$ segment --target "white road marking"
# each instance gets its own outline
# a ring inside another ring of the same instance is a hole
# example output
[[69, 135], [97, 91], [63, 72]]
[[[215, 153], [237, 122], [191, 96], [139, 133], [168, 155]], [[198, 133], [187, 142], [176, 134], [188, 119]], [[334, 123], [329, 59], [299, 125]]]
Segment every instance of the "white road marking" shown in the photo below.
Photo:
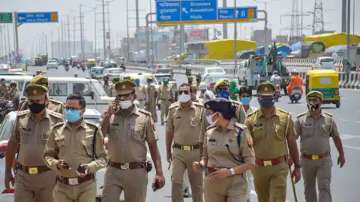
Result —
[[341, 136], [340, 136], [342, 140], [356, 139], [360, 139], [360, 135], [345, 134], [341, 134]]
[[343, 147], [346, 148], [360, 151], [360, 147], [352, 146], [351, 146], [344, 144]]

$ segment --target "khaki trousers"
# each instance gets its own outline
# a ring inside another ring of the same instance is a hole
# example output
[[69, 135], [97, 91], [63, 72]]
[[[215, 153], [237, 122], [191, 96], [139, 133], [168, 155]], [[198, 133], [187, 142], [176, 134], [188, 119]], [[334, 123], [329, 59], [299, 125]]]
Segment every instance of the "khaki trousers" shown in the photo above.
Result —
[[103, 202], [119, 202], [120, 196], [123, 190], [124, 192], [126, 202], [145, 202], [146, 198], [148, 179], [147, 173], [145, 169], [141, 168], [142, 169], [122, 170], [108, 166], [105, 175], [103, 195]]
[[56, 181], [56, 177], [55, 172], [49, 171], [35, 175], [30, 175], [20, 170], [18, 170], [15, 177], [15, 189], [16, 189], [14, 202], [53, 202], [52, 192]]
[[[331, 157], [329, 156], [319, 160], [311, 160], [303, 158], [301, 159], [302, 167], [302, 173], [304, 181], [304, 189], [306, 202], [331, 202], [332, 200], [331, 192], [330, 188], [331, 180], [331, 170], [332, 164]], [[318, 197], [316, 190], [316, 180], [319, 192]]]
[[192, 196], [193, 202], [202, 202], [202, 173], [200, 172], [194, 172], [192, 168], [193, 161], [200, 161], [200, 153], [199, 149], [191, 151], [183, 151], [178, 149], [174, 149], [173, 154], [172, 177], [172, 202], [184, 202], [183, 195], [183, 184], [184, 174], [186, 170], [187, 170], [192, 192]]
[[238, 176], [233, 176], [222, 179], [212, 179], [208, 177], [205, 178], [204, 183], [205, 201], [208, 202], [246, 202], [247, 200], [247, 191], [248, 187], [247, 183], [246, 176], [242, 175], [236, 175]]
[[279, 164], [274, 166], [269, 166], [265, 167], [261, 166], [256, 167], [253, 171], [255, 189], [257, 193], [258, 198], [258, 202], [285, 202], [286, 198], [287, 177], [288, 175], [288, 166], [286, 162], [283, 162]]
[[95, 202], [96, 196], [96, 182], [92, 180], [80, 184], [78, 185], [67, 185], [60, 182], [57, 182], [54, 189], [53, 194], [55, 201], [56, 202]]

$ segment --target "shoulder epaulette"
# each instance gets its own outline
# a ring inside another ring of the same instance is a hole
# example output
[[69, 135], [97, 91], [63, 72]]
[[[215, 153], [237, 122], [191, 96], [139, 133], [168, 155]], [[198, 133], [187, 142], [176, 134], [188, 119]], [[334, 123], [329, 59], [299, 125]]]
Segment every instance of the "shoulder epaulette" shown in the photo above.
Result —
[[255, 113], [256, 115], [259, 110], [260, 109], [258, 109], [254, 111], [247, 115], [247, 117], [251, 117], [255, 115]]
[[196, 105], [198, 107], [204, 107], [204, 105], [202, 103], [198, 102], [193, 102], [195, 106]]
[[169, 108], [170, 109], [176, 108], [180, 106], [179, 105], [176, 101], [175, 103], [172, 103]]
[[92, 127], [97, 128], [99, 127], [95, 124], [91, 122], [87, 121], [86, 120], [86, 124]]
[[278, 111], [282, 113], [288, 114], [290, 113], [280, 108], [277, 108]]
[[216, 127], [216, 125], [214, 124], [209, 126], [205, 129], [208, 130], [209, 130]]
[[47, 110], [47, 112], [48, 114], [56, 117], [57, 118], [62, 119], [63, 117], [63, 115], [57, 112], [55, 112], [51, 110]]
[[244, 130], [246, 129], [246, 125], [236, 122], [235, 121], [234, 127], [239, 129]]
[[307, 112], [304, 112], [299, 114], [295, 117], [299, 118], [307, 114]]
[[333, 115], [327, 112], [324, 112], [322, 113], [330, 117], [333, 117]]
[[59, 122], [52, 126], [53, 128], [57, 128], [64, 125], [66, 123], [64, 122]]
[[30, 110], [24, 110], [22, 111], [17, 111], [17, 116], [22, 116], [27, 114], [30, 113]]
[[151, 116], [151, 113], [143, 109], [142, 109], [137, 110], [141, 113], [146, 115], [147, 116]]
[[63, 105], [63, 102], [50, 98], [49, 97], [49, 101], [56, 104], [60, 104]]

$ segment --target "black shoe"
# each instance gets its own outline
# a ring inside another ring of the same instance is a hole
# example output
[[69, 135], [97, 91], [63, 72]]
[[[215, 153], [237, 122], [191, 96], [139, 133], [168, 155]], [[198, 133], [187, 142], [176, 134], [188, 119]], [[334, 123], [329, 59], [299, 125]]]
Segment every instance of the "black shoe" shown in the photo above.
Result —
[[190, 191], [189, 193], [189, 189], [187, 186], [183, 191], [183, 197], [186, 198], [190, 198], [191, 196]]

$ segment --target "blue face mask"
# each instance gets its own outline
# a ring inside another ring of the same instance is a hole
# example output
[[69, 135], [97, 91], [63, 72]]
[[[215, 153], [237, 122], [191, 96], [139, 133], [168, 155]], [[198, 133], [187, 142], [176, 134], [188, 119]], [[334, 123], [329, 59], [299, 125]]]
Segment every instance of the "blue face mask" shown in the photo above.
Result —
[[72, 123], [79, 121], [81, 119], [81, 115], [80, 110], [74, 109], [65, 109], [64, 114], [64, 119], [69, 122]]
[[240, 100], [241, 104], [244, 105], [248, 106], [250, 104], [251, 98], [249, 97], [242, 97]]
[[224, 99], [229, 99], [230, 93], [226, 90], [221, 90], [217, 93], [217, 97], [226, 98]]
[[274, 98], [273, 96], [260, 96], [259, 98], [258, 96], [258, 101], [260, 106], [264, 108], [266, 108], [273, 107], [275, 103]]

